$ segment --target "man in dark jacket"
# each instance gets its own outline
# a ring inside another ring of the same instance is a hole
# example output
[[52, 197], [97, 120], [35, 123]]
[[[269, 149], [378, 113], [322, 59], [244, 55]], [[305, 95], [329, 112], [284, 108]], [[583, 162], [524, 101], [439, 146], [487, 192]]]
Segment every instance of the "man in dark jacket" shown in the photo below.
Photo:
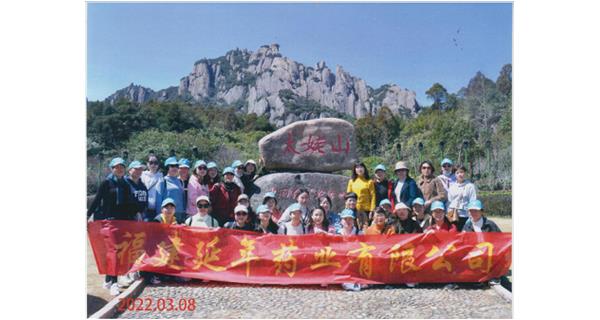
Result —
[[422, 197], [422, 195], [414, 179], [411, 178], [408, 174], [409, 170], [405, 162], [400, 161], [395, 164], [395, 173], [397, 177], [392, 186], [391, 192], [392, 198], [392, 206], [400, 202], [404, 203], [406, 206], [410, 207], [415, 198]]

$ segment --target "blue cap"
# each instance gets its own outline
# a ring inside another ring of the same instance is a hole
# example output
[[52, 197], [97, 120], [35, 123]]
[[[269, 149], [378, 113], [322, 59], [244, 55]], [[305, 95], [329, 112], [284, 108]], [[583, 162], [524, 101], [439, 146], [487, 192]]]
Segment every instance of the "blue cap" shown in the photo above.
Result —
[[267, 205], [261, 205], [257, 207], [256, 211], [257, 213], [270, 212], [270, 210]]
[[448, 164], [453, 165], [453, 163], [450, 159], [446, 158], [444, 158], [441, 163], [442, 167], [444, 164]]
[[223, 171], [223, 175], [228, 174], [234, 174], [234, 169], [231, 167], [226, 167]]
[[416, 204], [420, 204], [418, 205], [424, 206], [425, 202], [423, 198], [419, 197], [418, 197], [414, 199], [412, 203], [412, 207], [413, 206]]
[[125, 160], [120, 157], [115, 157], [117, 158], [113, 158], [110, 162], [109, 167], [112, 168], [118, 165], [122, 165], [125, 166]]
[[434, 201], [431, 206], [431, 211], [438, 209], [446, 210], [443, 202], [439, 201]]
[[166, 205], [171, 204], [176, 207], [175, 202], [172, 198], [167, 198], [163, 200], [161, 204], [161, 208], [165, 207]]
[[472, 209], [483, 210], [483, 205], [481, 201], [479, 200], [476, 200], [472, 201], [468, 204], [467, 209], [468, 210]]
[[274, 192], [268, 192], [264, 194], [263, 199], [270, 198], [274, 198], [275, 200], [276, 196], [276, 193]]
[[244, 164], [239, 160], [235, 160], [231, 165], [232, 168], [238, 168], [236, 167], [241, 166]]
[[194, 171], [197, 167], [202, 166], [206, 166], [206, 162], [202, 160], [198, 160], [194, 163], [193, 167]]
[[340, 214], [340, 218], [343, 218], [350, 217], [354, 219], [355, 218], [354, 211], [350, 209], [343, 209]]
[[391, 202], [387, 199], [384, 199], [380, 201], [379, 206], [382, 206], [386, 204], [391, 206]]
[[387, 171], [386, 170], [386, 169], [384, 165], [382, 164], [380, 164], [375, 167], [375, 172], [379, 170]]
[[301, 211], [302, 209], [301, 210], [301, 205], [297, 203], [295, 203], [291, 205], [288, 208], [288, 210], [290, 213], [296, 211]]
[[211, 163], [210, 161], [207, 165], [207, 169], [209, 169], [213, 168], [217, 169], [218, 167], [216, 163], [211, 161]]
[[177, 161], [176, 157], [170, 157], [166, 159], [164, 165], [166, 166], [164, 167], [171, 165], [178, 165], [178, 161]]
[[190, 161], [187, 159], [184, 158], [180, 159], [178, 163], [179, 165], [179, 167], [185, 167], [189, 168], [190, 166]]
[[137, 169], [139, 168], [143, 168], [146, 166], [139, 161], [135, 160], [136, 161], [133, 161], [129, 164], [128, 169], [133, 169], [133, 168]]

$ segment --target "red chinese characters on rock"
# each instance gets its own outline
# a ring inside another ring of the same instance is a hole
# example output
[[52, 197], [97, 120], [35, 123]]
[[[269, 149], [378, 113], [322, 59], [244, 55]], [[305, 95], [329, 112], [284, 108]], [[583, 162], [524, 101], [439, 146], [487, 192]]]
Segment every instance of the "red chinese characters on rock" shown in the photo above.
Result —
[[334, 153], [344, 153], [348, 155], [350, 148], [350, 139], [347, 137], [343, 138], [339, 133], [334, 137], [326, 137], [319, 135], [310, 135], [299, 143], [300, 148], [296, 148], [297, 142], [291, 132], [288, 132], [288, 134], [284, 153], [299, 154], [311, 154], [324, 155]]

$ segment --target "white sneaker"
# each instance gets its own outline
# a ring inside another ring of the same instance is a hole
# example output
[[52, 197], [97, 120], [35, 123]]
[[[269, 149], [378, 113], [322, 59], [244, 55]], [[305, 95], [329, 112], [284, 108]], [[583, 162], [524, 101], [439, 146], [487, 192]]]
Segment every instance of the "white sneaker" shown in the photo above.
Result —
[[320, 286], [324, 288], [328, 287], [328, 284], [321, 284]]
[[114, 282], [110, 282], [111, 281], [107, 282], [103, 282], [103, 288], [106, 289], [110, 289], [113, 283]]
[[156, 276], [152, 276], [151, 281], [150, 279], [151, 284], [156, 285], [160, 284], [161, 283], [160, 279]]
[[405, 283], [406, 286], [410, 288], [415, 288], [417, 284], [418, 283]]
[[349, 291], [360, 291], [361, 289], [360, 284], [354, 283], [343, 283], [342, 286], [343, 289]]
[[115, 296], [119, 295], [120, 293], [119, 287], [117, 283], [113, 283], [110, 288], [110, 295]]
[[120, 287], [124, 288], [129, 286], [135, 281], [128, 276], [129, 275], [123, 275], [125, 276], [120, 276], [119, 275], [117, 284], [118, 283]]
[[141, 277], [139, 273], [140, 272], [135, 272], [128, 274], [129, 278], [133, 280], [134, 281], [136, 281], [140, 279]]

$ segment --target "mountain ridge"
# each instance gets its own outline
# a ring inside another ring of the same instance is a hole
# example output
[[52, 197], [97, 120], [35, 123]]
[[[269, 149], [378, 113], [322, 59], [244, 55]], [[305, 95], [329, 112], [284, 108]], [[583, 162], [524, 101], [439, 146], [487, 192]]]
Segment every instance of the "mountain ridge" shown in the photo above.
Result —
[[[132, 83], [127, 87], [118, 90], [103, 101], [113, 104], [122, 99], [138, 103], [145, 103], [151, 101], [182, 101], [198, 103], [235, 106], [240, 110], [247, 113], [254, 113], [258, 116], [266, 115], [271, 123], [279, 127], [300, 120], [332, 116], [346, 115], [356, 118], [360, 118], [370, 114], [376, 114], [379, 109], [386, 105], [393, 113], [409, 116], [415, 116], [421, 108], [416, 99], [416, 93], [395, 84], [386, 84], [375, 89], [369, 86], [363, 79], [353, 76], [338, 65], [333, 72], [324, 61], [320, 61], [314, 66], [308, 66], [281, 55], [278, 44], [262, 45], [256, 52], [237, 48], [229, 51], [223, 56], [211, 59], [205, 58], [196, 61], [191, 72], [187, 75], [180, 78], [179, 85], [156, 91], [146, 87]], [[311, 106], [322, 106], [315, 108], [316, 112], [311, 112]], [[302, 106], [297, 109], [291, 106]]]

